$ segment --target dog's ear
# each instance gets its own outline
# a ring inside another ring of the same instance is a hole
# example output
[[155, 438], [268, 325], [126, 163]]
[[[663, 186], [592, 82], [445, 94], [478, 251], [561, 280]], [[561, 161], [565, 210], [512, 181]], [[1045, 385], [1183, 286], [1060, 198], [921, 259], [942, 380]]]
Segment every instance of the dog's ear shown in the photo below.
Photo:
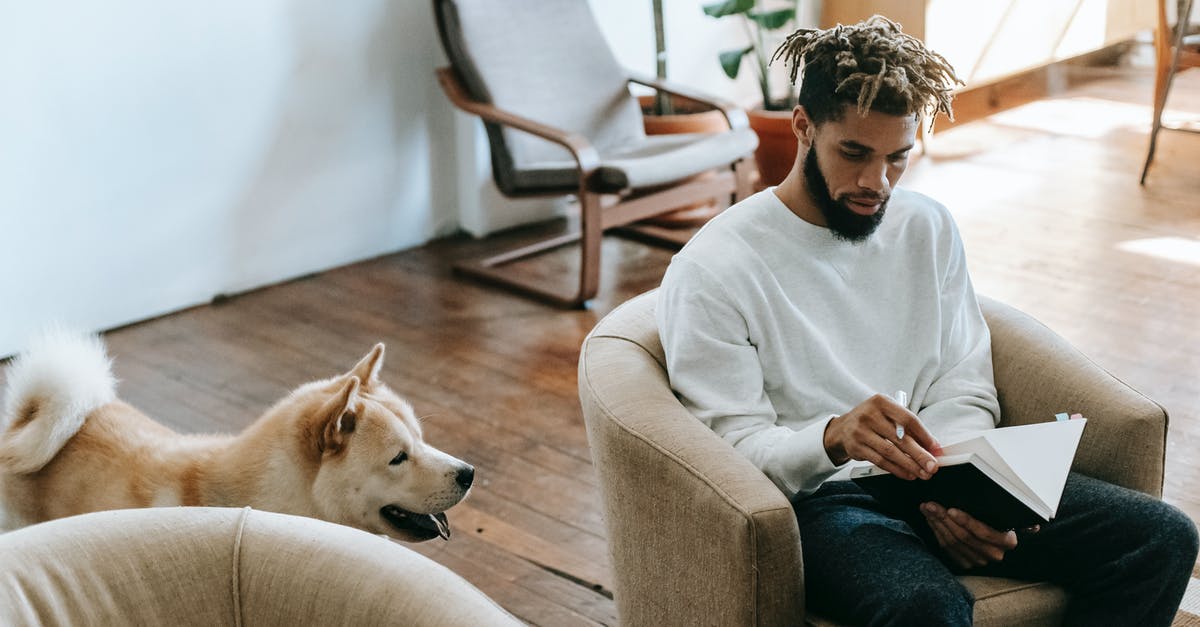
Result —
[[378, 375], [383, 363], [385, 349], [383, 343], [378, 343], [344, 376], [349, 377], [358, 377], [364, 386], [367, 386], [378, 381]]
[[351, 375], [326, 405], [327, 412], [321, 439], [320, 447], [323, 452], [338, 452], [345, 444], [347, 436], [355, 431], [357, 417], [354, 410], [354, 404], [360, 388], [361, 383], [359, 378]]

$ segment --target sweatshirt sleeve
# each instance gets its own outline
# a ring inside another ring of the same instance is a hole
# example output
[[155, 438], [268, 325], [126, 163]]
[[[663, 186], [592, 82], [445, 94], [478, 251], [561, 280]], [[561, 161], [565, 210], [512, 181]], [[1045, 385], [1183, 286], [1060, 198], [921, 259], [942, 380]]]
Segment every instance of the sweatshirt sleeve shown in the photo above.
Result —
[[700, 266], [677, 255], [667, 270], [658, 297], [656, 316], [671, 386], [684, 407], [758, 467], [789, 497], [812, 492], [839, 468], [829, 458], [823, 443], [824, 429], [831, 416], [797, 430], [777, 424], [777, 413], [766, 392], [762, 367], [756, 346], [752, 344], [745, 316], [722, 286]]
[[942, 281], [940, 305], [942, 318], [940, 369], [930, 385], [918, 414], [939, 440], [949, 442], [969, 433], [992, 428], [998, 423], [1000, 411], [993, 376], [990, 335], [969, 277], [962, 244], [957, 231], [951, 222], [950, 231], [952, 239], [946, 272]]

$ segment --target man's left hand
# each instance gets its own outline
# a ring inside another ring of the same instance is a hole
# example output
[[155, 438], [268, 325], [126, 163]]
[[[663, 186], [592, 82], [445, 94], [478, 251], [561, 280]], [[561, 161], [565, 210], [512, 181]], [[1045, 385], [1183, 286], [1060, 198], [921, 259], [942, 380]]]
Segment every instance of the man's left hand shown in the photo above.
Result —
[[1006, 553], [1017, 546], [1017, 534], [1013, 531], [998, 531], [979, 521], [965, 512], [957, 509], [947, 509], [934, 502], [921, 503], [920, 509], [934, 533], [940, 546], [955, 564], [964, 569], [983, 566], [991, 562], [1001, 561]]

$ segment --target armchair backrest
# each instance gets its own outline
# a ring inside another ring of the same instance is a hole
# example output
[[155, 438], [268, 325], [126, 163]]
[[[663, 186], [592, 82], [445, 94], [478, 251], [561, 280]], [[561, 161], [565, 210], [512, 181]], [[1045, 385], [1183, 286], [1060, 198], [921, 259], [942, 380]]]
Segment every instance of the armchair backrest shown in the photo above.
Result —
[[[600, 153], [644, 138], [640, 108], [628, 89], [627, 74], [614, 57], [586, 0], [434, 0], [434, 9], [443, 46], [449, 60], [473, 98], [534, 121], [588, 138]], [[570, 155], [561, 147], [522, 132], [487, 124], [494, 171], [501, 189], [508, 191], [506, 180], [511, 169], [533, 169], [540, 163], [569, 160]]]

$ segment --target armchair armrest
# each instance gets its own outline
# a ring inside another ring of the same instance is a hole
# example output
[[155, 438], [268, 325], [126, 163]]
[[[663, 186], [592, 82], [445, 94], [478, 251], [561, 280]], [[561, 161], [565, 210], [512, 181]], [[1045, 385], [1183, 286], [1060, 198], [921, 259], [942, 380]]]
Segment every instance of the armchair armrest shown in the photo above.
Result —
[[[641, 625], [674, 624], [768, 625], [792, 623], [803, 614], [803, 578], [798, 525], [788, 499], [755, 467], [688, 412], [672, 394], [662, 365], [645, 345], [608, 331], [614, 325], [602, 322], [585, 341], [579, 365], [579, 391], [595, 468], [599, 475], [614, 574], [618, 610], [622, 624]], [[639, 315], [653, 316], [652, 308], [643, 307]]]
[[731, 129], [737, 129], [748, 128], [749, 124], [745, 111], [730, 102], [717, 99], [713, 97], [676, 84], [666, 82], [659, 79], [638, 74], [630, 74], [629, 81], [708, 106], [721, 111], [725, 117]]
[[1159, 497], [1162, 492], [1168, 417], [1165, 409], [1099, 367], [1058, 335], [1030, 316], [1002, 303], [981, 297], [980, 303], [991, 332], [994, 374], [1001, 410], [1003, 426], [1047, 421], [1057, 412], [1082, 413], [1088, 420], [1073, 468], [1084, 474]]
[[586, 137], [534, 121], [512, 112], [503, 110], [491, 104], [474, 100], [467, 92], [455, 71], [449, 67], [436, 68], [436, 73], [439, 83], [452, 103], [460, 109], [478, 116], [485, 121], [509, 127], [529, 133], [565, 147], [571, 154], [577, 165], [582, 183], [586, 181], [599, 166], [600, 160], [598, 153]]

